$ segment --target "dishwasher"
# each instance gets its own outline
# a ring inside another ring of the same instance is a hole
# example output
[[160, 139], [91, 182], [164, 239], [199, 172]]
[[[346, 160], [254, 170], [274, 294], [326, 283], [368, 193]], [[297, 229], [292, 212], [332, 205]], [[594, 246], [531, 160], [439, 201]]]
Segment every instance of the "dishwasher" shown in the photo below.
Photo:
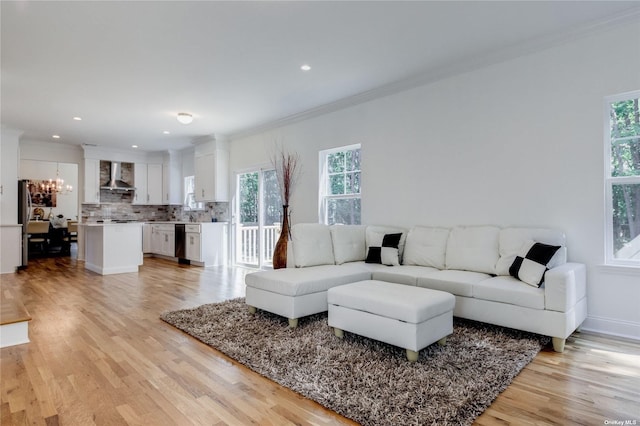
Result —
[[187, 260], [186, 251], [186, 239], [185, 224], [175, 224], [175, 257], [177, 257], [179, 263], [191, 263]]

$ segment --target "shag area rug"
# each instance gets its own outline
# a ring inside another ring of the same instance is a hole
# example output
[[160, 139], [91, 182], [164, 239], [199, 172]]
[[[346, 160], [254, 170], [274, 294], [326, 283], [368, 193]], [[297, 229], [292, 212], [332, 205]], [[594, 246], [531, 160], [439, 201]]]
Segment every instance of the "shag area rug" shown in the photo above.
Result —
[[334, 336], [332, 329], [328, 326], [326, 313], [300, 318], [297, 329], [290, 329], [286, 318], [258, 310], [256, 314], [250, 314], [243, 297], [219, 303], [208, 304], [196, 308], [163, 313], [161, 319], [220, 351], [260, 374], [317, 402], [330, 409], [364, 425], [456, 425], [471, 424], [510, 383], [513, 379], [536, 355], [548, 341], [547, 337], [465, 320], [454, 319], [454, 334], [448, 337], [445, 347], [435, 344], [419, 352], [418, 363], [408, 363], [404, 349], [348, 333], [342, 340]]

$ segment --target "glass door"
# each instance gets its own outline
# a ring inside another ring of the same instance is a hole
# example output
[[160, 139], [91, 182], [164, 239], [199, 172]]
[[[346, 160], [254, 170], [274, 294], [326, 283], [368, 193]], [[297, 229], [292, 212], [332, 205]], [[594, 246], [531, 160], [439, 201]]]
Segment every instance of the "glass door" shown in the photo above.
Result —
[[259, 268], [272, 267], [273, 250], [280, 233], [282, 218], [282, 205], [275, 170], [271, 169], [259, 169], [259, 170], [243, 173], [237, 175], [237, 218], [235, 239], [236, 255], [236, 263]]

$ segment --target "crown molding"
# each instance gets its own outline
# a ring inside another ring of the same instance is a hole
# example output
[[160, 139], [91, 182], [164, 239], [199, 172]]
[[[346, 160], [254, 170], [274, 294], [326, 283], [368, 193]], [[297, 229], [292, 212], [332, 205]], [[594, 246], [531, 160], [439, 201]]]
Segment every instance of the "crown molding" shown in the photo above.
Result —
[[448, 78], [545, 50], [604, 31], [610, 30], [615, 26], [624, 25], [635, 22], [640, 26], [640, 5], [612, 16], [573, 27], [563, 32], [541, 37], [473, 58], [422, 72], [407, 78], [366, 91], [275, 120], [229, 134], [229, 138], [233, 140], [255, 135], [264, 132], [337, 111], [429, 84]]

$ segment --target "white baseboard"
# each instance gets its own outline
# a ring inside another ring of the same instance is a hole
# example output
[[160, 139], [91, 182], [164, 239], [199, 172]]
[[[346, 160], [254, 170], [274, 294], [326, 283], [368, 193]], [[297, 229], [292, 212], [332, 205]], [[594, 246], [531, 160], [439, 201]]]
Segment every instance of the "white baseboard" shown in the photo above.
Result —
[[640, 340], [640, 323], [615, 319], [600, 317], [588, 316], [581, 327], [582, 330], [595, 332], [617, 336], [636, 340]]

